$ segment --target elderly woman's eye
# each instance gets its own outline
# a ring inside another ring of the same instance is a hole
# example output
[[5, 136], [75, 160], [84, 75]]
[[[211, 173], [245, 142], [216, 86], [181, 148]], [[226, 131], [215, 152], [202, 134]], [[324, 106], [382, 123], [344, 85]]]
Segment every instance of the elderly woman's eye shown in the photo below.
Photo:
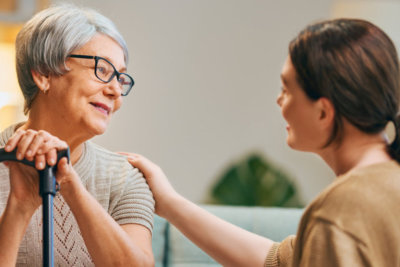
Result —
[[99, 66], [98, 65], [97, 70], [98, 72], [104, 74], [108, 73], [107, 72], [107, 69], [105, 67]]
[[126, 78], [122, 76], [120, 76], [118, 80], [121, 85], [127, 84], [126, 83]]

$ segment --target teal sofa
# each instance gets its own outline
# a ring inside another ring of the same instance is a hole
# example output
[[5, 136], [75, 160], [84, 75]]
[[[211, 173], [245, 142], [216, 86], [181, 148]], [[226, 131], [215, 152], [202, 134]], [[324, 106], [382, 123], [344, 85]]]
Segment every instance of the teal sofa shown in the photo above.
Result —
[[[287, 208], [249, 207], [203, 205], [202, 207], [214, 214], [240, 227], [263, 236], [265, 236], [275, 241], [280, 241], [289, 235], [296, 233], [297, 228], [303, 209]], [[153, 249], [156, 265], [156, 267], [168, 266], [169, 267], [192, 267], [221, 266], [197, 247], [177, 230], [176, 228], [161, 217], [155, 216], [153, 235]]]

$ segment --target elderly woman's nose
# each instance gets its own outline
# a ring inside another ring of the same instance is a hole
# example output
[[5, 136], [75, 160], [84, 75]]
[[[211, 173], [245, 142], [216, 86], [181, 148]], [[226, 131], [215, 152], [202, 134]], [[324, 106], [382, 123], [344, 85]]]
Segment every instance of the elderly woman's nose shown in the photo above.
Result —
[[107, 95], [111, 95], [115, 97], [121, 97], [122, 89], [121, 85], [119, 82], [117, 77], [116, 76], [108, 83], [107, 84], [105, 91], [105, 92]]

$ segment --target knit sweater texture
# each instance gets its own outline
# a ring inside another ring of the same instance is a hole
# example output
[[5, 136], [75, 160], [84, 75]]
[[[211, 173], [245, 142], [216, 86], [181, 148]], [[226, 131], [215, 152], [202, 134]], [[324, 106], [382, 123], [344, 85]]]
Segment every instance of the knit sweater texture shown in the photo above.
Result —
[[[154, 200], [151, 192], [142, 174], [135, 168], [131, 166], [125, 157], [109, 151], [89, 141], [84, 143], [83, 153], [80, 158], [73, 166], [85, 187], [118, 224], [140, 224], [152, 231], [153, 226]], [[77, 223], [70, 209], [61, 195], [57, 194], [54, 200], [54, 258], [55, 266], [94, 266], [85, 244]], [[19, 249], [17, 261], [17, 266], [42, 266], [42, 207], [40, 207], [32, 217]], [[4, 164], [0, 164], [0, 212], [3, 213], [6, 205], [9, 193], [9, 170]], [[3, 131], [0, 135], [0, 147], [3, 147], [14, 132], [17, 125], [13, 125]]]
[[399, 206], [400, 200], [400, 166], [396, 161], [392, 161], [376, 164], [353, 170], [339, 177], [311, 203], [305, 211], [299, 226], [296, 237], [290, 236], [280, 243], [275, 243], [268, 254], [265, 266], [304, 266], [311, 267], [316, 266], [333, 267], [350, 266], [354, 267], [359, 266], [400, 266], [400, 210]]

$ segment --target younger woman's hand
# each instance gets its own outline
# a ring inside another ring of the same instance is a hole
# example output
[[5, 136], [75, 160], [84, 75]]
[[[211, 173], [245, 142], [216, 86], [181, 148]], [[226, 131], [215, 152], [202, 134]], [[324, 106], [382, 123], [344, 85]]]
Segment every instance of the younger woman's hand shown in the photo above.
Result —
[[169, 209], [174, 208], [174, 200], [179, 199], [180, 195], [176, 192], [168, 180], [162, 169], [157, 165], [145, 157], [138, 154], [122, 152], [118, 152], [122, 155], [125, 155], [131, 165], [139, 169], [143, 173], [146, 180], [153, 194], [155, 201], [155, 212], [159, 215], [165, 218], [167, 217]]

